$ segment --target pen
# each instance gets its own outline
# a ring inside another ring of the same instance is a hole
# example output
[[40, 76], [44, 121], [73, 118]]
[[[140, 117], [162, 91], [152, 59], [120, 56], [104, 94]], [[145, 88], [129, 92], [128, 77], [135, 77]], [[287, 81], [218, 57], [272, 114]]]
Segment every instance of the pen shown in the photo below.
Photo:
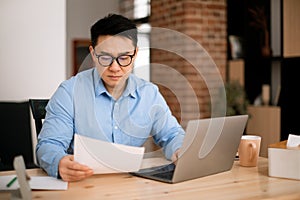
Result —
[[10, 187], [17, 179], [17, 177], [14, 177], [6, 186], [6, 187]]

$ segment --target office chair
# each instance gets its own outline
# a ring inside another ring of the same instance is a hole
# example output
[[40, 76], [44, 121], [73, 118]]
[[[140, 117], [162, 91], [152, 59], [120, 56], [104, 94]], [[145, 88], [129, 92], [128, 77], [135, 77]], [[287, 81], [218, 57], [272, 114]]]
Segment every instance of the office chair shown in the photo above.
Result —
[[37, 137], [40, 132], [42, 127], [42, 120], [45, 118], [46, 112], [45, 108], [49, 100], [50, 99], [29, 99], [29, 102], [35, 123]]
[[14, 170], [13, 163], [14, 157], [19, 155], [23, 156], [25, 162], [26, 168], [33, 168], [37, 167], [34, 161], [33, 147], [31, 127], [30, 120], [30, 116], [29, 105], [28, 101], [20, 102], [16, 102], [6, 101], [4, 102], [0, 102], [0, 133], [0, 171], [10, 170]]

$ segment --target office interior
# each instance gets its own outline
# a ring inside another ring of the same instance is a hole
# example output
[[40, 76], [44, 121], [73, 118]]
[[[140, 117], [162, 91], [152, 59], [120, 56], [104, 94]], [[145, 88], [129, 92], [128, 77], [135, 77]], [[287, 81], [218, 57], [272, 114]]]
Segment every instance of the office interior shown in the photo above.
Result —
[[[1, 45], [0, 52], [0, 87], [1, 139], [1, 157], [8, 155], [11, 149], [7, 149], [9, 143], [14, 143], [14, 148], [19, 148], [28, 160], [34, 161], [34, 147], [36, 143], [35, 125], [29, 108], [28, 99], [49, 99], [61, 82], [76, 74], [82, 59], [78, 58], [78, 53], [88, 45], [90, 27], [95, 21], [109, 13], [120, 13], [135, 21], [139, 27], [148, 27], [141, 32], [143, 42], [151, 44], [151, 27], [167, 28], [185, 34], [199, 43], [211, 57], [219, 72], [224, 84], [237, 81], [245, 94], [243, 102], [247, 102], [245, 113], [251, 112], [252, 123], [246, 128], [245, 133], [258, 134], [267, 134], [262, 155], [267, 158], [267, 145], [274, 142], [286, 140], [289, 134], [300, 134], [297, 118], [300, 109], [297, 105], [297, 68], [300, 63], [299, 25], [300, 16], [299, 12], [300, 4], [298, 0], [255, 0], [251, 1], [243, 0], [197, 0], [193, 1], [125, 0], [47, 0], [43, 1], [33, 0], [22, 1], [12, 0], [2, 0], [0, 4], [0, 23], [1, 27], [0, 36]], [[189, 98], [185, 98], [185, 93], [181, 91], [175, 93], [163, 84], [158, 86], [177, 119], [185, 126], [188, 120], [196, 117], [201, 118], [211, 117], [210, 102], [210, 93], [203, 79], [185, 59], [164, 50], [153, 49], [145, 50], [139, 60], [149, 62], [140, 64], [148, 67], [137, 68], [134, 72], [146, 79], [155, 83], [165, 83], [166, 79], [171, 79], [176, 86], [176, 78], [168, 77], [168, 70], [163, 74], [155, 67], [150, 67], [149, 63], [161, 63], [180, 72], [187, 79], [194, 90], [198, 100], [197, 105], [199, 113], [193, 113], [195, 105], [190, 105]], [[262, 101], [262, 85], [268, 85], [270, 89], [268, 104], [264, 105]], [[3, 170], [12, 169], [3, 167]], [[193, 59], [198, 59], [196, 54]], [[235, 114], [241, 114], [238, 110]], [[236, 45], [240, 48], [235, 49]]]

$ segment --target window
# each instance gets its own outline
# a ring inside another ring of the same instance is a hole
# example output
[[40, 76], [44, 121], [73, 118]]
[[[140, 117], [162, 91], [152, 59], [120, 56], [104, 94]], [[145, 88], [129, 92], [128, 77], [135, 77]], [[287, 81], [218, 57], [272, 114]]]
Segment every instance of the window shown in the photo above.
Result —
[[138, 26], [138, 44], [139, 50], [138, 55], [135, 61], [134, 74], [135, 74], [141, 78], [142, 78], [149, 81], [150, 79], [150, 34], [151, 28], [149, 24], [148, 24], [145, 23]]
[[135, 65], [133, 73], [142, 78], [149, 81], [150, 79], [150, 37], [151, 27], [149, 23], [150, 9], [150, 0], [134, 0], [134, 20], [137, 25], [138, 29], [138, 45], [139, 49], [138, 56], [135, 61]]
[[150, 9], [151, 11], [150, 2], [152, 1], [148, 0], [134, 0], [134, 19], [141, 19], [147, 17], [151, 16], [150, 15]]

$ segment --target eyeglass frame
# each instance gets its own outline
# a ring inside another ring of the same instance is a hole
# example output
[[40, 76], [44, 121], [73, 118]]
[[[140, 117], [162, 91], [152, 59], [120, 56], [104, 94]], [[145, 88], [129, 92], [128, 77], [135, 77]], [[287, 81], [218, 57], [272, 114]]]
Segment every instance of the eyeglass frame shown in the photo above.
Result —
[[[122, 67], [126, 67], [130, 65], [132, 62], [132, 60], [136, 53], [136, 48], [134, 51], [132, 55], [125, 54], [117, 56], [118, 57], [113, 56], [109, 54], [104, 55], [102, 54], [96, 54], [96, 52], [94, 48], [94, 55], [95, 55], [97, 59], [99, 64], [104, 67], [108, 67], [111, 66], [115, 59], [117, 61], [118, 65]], [[110, 64], [108, 65], [102, 65], [99, 60], [99, 58], [102, 56], [110, 56], [112, 59]], [[125, 65], [121, 65], [118, 59], [123, 56], [128, 56], [130, 57], [130, 61], [129, 64]]]

